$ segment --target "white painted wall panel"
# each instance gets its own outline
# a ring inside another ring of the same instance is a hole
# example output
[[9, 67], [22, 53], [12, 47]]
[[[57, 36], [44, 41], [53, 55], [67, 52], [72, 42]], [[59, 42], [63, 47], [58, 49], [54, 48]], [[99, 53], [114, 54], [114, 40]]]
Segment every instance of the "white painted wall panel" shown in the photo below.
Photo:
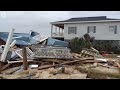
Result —
[[[90, 35], [95, 37], [96, 40], [120, 40], [120, 22], [110, 22], [104, 23], [106, 22], [102, 23], [91, 23], [77, 24], [64, 24], [64, 38], [67, 39], [72, 39], [74, 37], [81, 37], [85, 34], [87, 33], [87, 27], [90, 26], [96, 26], [96, 33], [89, 33]], [[68, 34], [68, 27], [77, 27], [77, 34]], [[109, 26], [110, 26], [114, 25], [112, 26], [117, 25], [117, 34], [114, 34], [114, 32], [110, 32], [109, 30]]]

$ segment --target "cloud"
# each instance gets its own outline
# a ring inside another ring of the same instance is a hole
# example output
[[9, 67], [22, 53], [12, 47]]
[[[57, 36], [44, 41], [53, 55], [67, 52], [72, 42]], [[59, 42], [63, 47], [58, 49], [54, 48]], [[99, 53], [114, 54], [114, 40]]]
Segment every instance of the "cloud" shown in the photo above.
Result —
[[85, 17], [98, 16], [107, 16], [109, 18], [120, 18], [120, 11], [71, 11], [69, 12], [71, 17]]

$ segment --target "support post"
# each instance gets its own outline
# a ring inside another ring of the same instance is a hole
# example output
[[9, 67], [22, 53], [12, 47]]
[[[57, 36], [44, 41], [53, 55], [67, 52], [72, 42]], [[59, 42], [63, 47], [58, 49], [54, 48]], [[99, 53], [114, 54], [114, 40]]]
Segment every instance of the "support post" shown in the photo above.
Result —
[[55, 26], [55, 32], [57, 35], [57, 26]]
[[26, 47], [24, 47], [22, 48], [23, 58], [23, 64], [24, 70], [27, 70], [28, 66], [27, 59], [26, 51]]
[[12, 29], [9, 34], [5, 47], [3, 52], [1, 56], [1, 62], [5, 62], [6, 57], [9, 49], [10, 47], [10, 43], [12, 39], [13, 35], [15, 29]]
[[63, 33], [63, 28], [62, 31], [62, 36], [64, 32]]
[[1, 74], [3, 64], [4, 63], [0, 61], [0, 72]]
[[60, 34], [60, 27], [59, 29], [59, 36]]
[[51, 25], [51, 36], [52, 38], [53, 30], [53, 25]]

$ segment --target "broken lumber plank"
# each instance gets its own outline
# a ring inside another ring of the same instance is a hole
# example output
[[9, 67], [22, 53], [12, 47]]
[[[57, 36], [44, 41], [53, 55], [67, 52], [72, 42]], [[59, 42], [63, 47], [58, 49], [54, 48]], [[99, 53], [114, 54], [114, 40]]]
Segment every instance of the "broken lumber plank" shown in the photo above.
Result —
[[9, 63], [5, 65], [4, 65], [1, 70], [3, 71], [4, 70], [12, 64]]
[[117, 61], [116, 63], [118, 67], [119, 69], [120, 67], [120, 65]]
[[72, 61], [67, 61], [60, 64], [61, 65], [72, 64], [73, 63], [80, 62], [81, 61], [82, 63], [82, 60], [76, 60]]
[[77, 60], [77, 61], [73, 61], [65, 62], [60, 64], [50, 65], [44, 65], [39, 67], [38, 70], [45, 69], [53, 67], [60, 65], [64, 65], [74, 63], [78, 61], [80, 60]]
[[[0, 78], [5, 79], [24, 79], [29, 77], [29, 79], [31, 75], [32, 76], [36, 74], [23, 73], [21, 74], [12, 74], [8, 75], [4, 74], [6, 75], [1, 75]], [[27, 70], [27, 72], [28, 72], [28, 71]]]
[[58, 65], [45, 65], [38, 67], [38, 70], [45, 69], [57, 66]]
[[9, 46], [13, 36], [13, 34], [15, 30], [16, 29], [11, 29], [8, 36], [4, 50], [1, 56], [1, 60], [0, 58], [1, 62], [5, 62], [6, 57], [8, 52], [10, 48], [10, 46]]
[[10, 68], [3, 71], [0, 73], [11, 74], [20, 69], [22, 67], [20, 66], [18, 67]]
[[84, 60], [83, 63], [100, 63], [105, 61], [95, 60]]
[[[74, 63], [81, 62], [86, 60], [86, 58], [82, 58], [77, 60], [71, 61], [66, 61], [62, 63], [53, 65], [46, 65], [38, 67], [38, 70], [45, 69], [52, 67], [55, 67], [61, 65], [65, 65]], [[88, 59], [90, 59], [89, 57]]]
[[84, 57], [80, 58], [75, 59], [77, 60], [81, 59], [88, 60], [94, 60], [94, 58], [92, 57]]
[[65, 65], [74, 63], [81, 62], [83, 62], [81, 61], [85, 59], [80, 59], [82, 60], [78, 59], [80, 60], [68, 61], [66, 61], [62, 63], [53, 65], [46, 65], [38, 67], [38, 70], [45, 69], [52, 67], [55, 67], [61, 65]]
[[101, 64], [102, 63], [98, 63], [99, 66], [110, 68], [110, 66]]
[[[18, 60], [20, 61], [6, 61], [10, 64], [17, 63], [23, 63], [23, 60]], [[27, 60], [27, 62], [33, 62], [33, 60]]]
[[0, 72], [1, 74], [3, 64], [4, 63], [0, 61]]
[[80, 58], [77, 56], [72, 56], [75, 58]]
[[26, 47], [24, 47], [22, 48], [23, 58], [23, 62], [24, 70], [27, 70], [28, 66], [27, 59], [26, 51]]
[[[89, 62], [92, 58], [83, 58], [79, 59], [81, 58], [77, 59], [73, 61], [67, 61], [60, 64], [61, 65], [70, 64], [78, 62], [85, 62], [87, 59]], [[90, 60], [89, 60], [89, 59], [90, 59]]]
[[72, 52], [73, 57], [77, 58], [75, 57], [80, 58], [81, 58], [81, 54], [73, 53]]
[[40, 61], [52, 62], [59, 63], [64, 62], [64, 60], [54, 59], [43, 59]]

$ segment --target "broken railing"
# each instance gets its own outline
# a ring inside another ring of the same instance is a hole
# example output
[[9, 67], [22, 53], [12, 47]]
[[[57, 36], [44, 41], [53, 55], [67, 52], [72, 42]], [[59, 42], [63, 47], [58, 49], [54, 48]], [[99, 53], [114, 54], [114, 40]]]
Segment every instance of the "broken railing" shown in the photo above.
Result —
[[40, 48], [35, 48], [33, 49], [33, 53], [32, 57], [35, 58], [50, 58], [63, 59], [70, 59], [74, 57], [72, 56], [69, 49], [68, 48], [60, 47], [42, 47]]
[[[27, 59], [32, 59], [31, 55], [34, 54], [27, 46], [26, 49], [26, 53]], [[17, 49], [13, 51], [16, 53], [22, 60], [23, 58], [22, 49]]]
[[[26, 48], [27, 52], [27, 58], [30, 59], [35, 59], [44, 58], [48, 58], [63, 59], [72, 59], [73, 58], [72, 54], [71, 54], [69, 49], [68, 48], [60, 47], [41, 47], [37, 48], [32, 48], [32, 50], [31, 50], [28, 48]], [[23, 59], [22, 54], [22, 49], [17, 50], [15, 51], [18, 56], [22, 59]]]

